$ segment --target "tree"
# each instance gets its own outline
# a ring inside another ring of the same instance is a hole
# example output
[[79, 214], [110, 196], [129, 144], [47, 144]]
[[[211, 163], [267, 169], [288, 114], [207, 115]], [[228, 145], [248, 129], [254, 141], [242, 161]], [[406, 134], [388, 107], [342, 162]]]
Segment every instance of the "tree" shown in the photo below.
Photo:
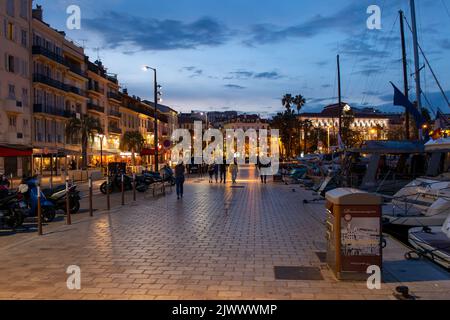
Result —
[[[306, 102], [305, 98], [301, 95], [297, 95], [293, 100], [293, 104], [296, 106], [297, 110], [297, 115], [299, 116], [301, 110], [306, 103]], [[300, 121], [299, 119], [298, 128], [298, 134], [297, 132], [298, 138], [300, 135]], [[298, 151], [299, 155], [301, 151], [301, 147], [299, 143], [298, 145]]]
[[286, 110], [290, 112], [292, 107], [293, 102], [293, 98], [291, 94], [285, 94], [282, 99], [282, 104], [286, 109]]
[[280, 135], [281, 140], [284, 146], [286, 153], [285, 155], [289, 157], [292, 156], [292, 147], [296, 140], [295, 133], [295, 129], [298, 125], [297, 118], [295, 114], [292, 110], [287, 108], [284, 112], [279, 113], [272, 119], [271, 127], [275, 129], [279, 129]]
[[363, 141], [362, 136], [360, 132], [352, 129], [352, 126], [354, 122], [354, 112], [350, 109], [346, 109], [344, 108], [342, 112], [342, 126], [341, 131], [342, 135], [341, 137], [343, 142], [346, 147], [353, 147]]
[[306, 120], [300, 121], [300, 126], [303, 130], [304, 134], [304, 141], [303, 139], [304, 145], [304, 153], [306, 154], [308, 150], [307, 146], [308, 134], [313, 125], [312, 121], [308, 119], [304, 119]]
[[89, 140], [93, 141], [96, 134], [104, 133], [100, 123], [98, 119], [88, 116], [84, 116], [79, 119], [74, 117], [69, 120], [66, 127], [66, 134], [68, 138], [72, 141], [76, 141], [81, 139], [82, 153], [82, 169], [86, 170], [88, 166], [88, 158], [87, 153]]
[[136, 152], [140, 152], [145, 142], [145, 140], [141, 133], [138, 131], [129, 131], [124, 134], [124, 135], [121, 141], [121, 143], [120, 147], [122, 151], [130, 151], [132, 154], [132, 165], [135, 166], [136, 164], [135, 154]]

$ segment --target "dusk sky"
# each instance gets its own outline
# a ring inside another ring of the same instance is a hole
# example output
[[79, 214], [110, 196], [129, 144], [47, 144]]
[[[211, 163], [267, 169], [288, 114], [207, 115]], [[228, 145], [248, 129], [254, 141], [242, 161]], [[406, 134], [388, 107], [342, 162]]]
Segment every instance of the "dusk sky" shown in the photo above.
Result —
[[[393, 91], [388, 81], [392, 81], [403, 88], [398, 10], [403, 9], [410, 22], [409, 0], [314, 0], [174, 0], [170, 1], [140, 0], [40, 0], [33, 2], [44, 6], [44, 19], [54, 27], [67, 32], [68, 37], [85, 46], [87, 54], [94, 60], [99, 56], [110, 72], [118, 74], [121, 85], [134, 94], [153, 101], [152, 74], [141, 71], [142, 65], [147, 64], [158, 69], [159, 81], [163, 88], [164, 103], [180, 111], [201, 110], [234, 110], [259, 113], [264, 117], [282, 110], [280, 99], [285, 93], [302, 94], [307, 101], [304, 111], [320, 110], [325, 104], [337, 102], [336, 55], [341, 54], [343, 97], [353, 106], [379, 106], [385, 111], [391, 111]], [[450, 97], [450, 10], [450, 0], [416, 0], [420, 43], [445, 89]], [[432, 113], [438, 107], [449, 112], [429, 69], [425, 67], [422, 80], [423, 90], [431, 105]], [[81, 7], [82, 20], [81, 30], [69, 31], [66, 27], [66, 8], [73, 3]], [[382, 8], [382, 30], [367, 30], [367, 7], [374, 4]], [[407, 28], [408, 55], [410, 74], [414, 67], [411, 34]], [[413, 77], [410, 77], [411, 100], [415, 100]]]

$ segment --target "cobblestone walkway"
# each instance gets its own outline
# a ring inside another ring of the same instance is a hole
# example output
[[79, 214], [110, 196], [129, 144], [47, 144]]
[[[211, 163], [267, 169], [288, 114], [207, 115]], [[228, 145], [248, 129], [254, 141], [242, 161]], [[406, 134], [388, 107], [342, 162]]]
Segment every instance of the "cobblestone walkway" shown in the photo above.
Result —
[[[322, 210], [306, 210], [302, 202], [303, 198], [310, 195], [297, 189], [294, 193], [292, 187], [276, 184], [260, 185], [254, 178], [254, 168], [242, 169], [241, 176], [244, 180], [235, 187], [208, 184], [207, 180], [193, 179], [186, 184], [185, 199], [177, 201], [174, 194], [159, 198], [135, 203], [108, 213], [97, 213], [94, 219], [83, 219], [70, 226], [62, 226], [39, 238], [31, 234], [26, 240], [0, 249], [0, 298], [45, 299], [393, 299], [392, 292], [397, 283], [384, 284], [382, 290], [369, 291], [363, 283], [338, 283], [315, 254], [325, 249]], [[282, 281], [274, 279], [274, 266], [308, 266], [320, 268], [325, 280], [293, 281]], [[66, 267], [76, 265], [81, 268], [82, 290], [71, 291], [66, 288]], [[444, 283], [450, 291], [448, 278]], [[423, 286], [433, 286], [424, 282]]]

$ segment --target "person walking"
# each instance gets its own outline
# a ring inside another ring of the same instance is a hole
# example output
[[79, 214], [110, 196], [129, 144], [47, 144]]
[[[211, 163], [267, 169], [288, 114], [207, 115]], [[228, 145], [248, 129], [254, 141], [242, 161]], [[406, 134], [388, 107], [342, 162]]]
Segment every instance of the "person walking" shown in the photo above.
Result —
[[215, 164], [211, 164], [208, 166], [209, 182], [210, 184], [213, 183], [213, 179], [215, 172]]
[[238, 165], [236, 160], [236, 158], [232, 164], [231, 164], [229, 168], [232, 178], [232, 183], [235, 184], [236, 184], [238, 172], [239, 172]]
[[214, 176], [216, 184], [218, 183], [219, 173], [219, 165], [216, 163], [214, 163]]
[[223, 163], [219, 165], [220, 177], [220, 183], [226, 183], [227, 175], [227, 165], [225, 161]]
[[183, 198], [184, 190], [185, 174], [185, 170], [186, 170], [183, 162], [180, 162], [175, 168], [175, 175], [176, 187], [177, 199]]

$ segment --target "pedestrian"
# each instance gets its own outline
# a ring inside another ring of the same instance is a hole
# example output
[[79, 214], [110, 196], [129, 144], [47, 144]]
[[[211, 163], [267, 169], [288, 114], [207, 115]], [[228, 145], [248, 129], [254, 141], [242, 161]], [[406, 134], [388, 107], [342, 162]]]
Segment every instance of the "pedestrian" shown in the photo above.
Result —
[[267, 173], [266, 171], [271, 167], [271, 163], [265, 164], [267, 165], [262, 164], [258, 156], [258, 168], [260, 176], [261, 182], [263, 184], [267, 184]]
[[227, 165], [225, 161], [223, 163], [219, 165], [220, 175], [220, 183], [224, 183], [225, 185], [227, 178]]
[[176, 191], [177, 195], [177, 199], [183, 198], [184, 190], [185, 174], [185, 170], [186, 170], [183, 162], [181, 161], [175, 168]]
[[211, 164], [208, 166], [209, 182], [210, 184], [213, 183], [213, 179], [215, 172], [214, 173], [215, 169], [215, 164]]
[[236, 159], [235, 159], [233, 163], [230, 165], [229, 169], [232, 176], [232, 183], [235, 184], [236, 184], [237, 176], [239, 171], [238, 166]]
[[216, 163], [214, 163], [214, 175], [216, 184], [218, 183], [219, 173], [219, 165]]

